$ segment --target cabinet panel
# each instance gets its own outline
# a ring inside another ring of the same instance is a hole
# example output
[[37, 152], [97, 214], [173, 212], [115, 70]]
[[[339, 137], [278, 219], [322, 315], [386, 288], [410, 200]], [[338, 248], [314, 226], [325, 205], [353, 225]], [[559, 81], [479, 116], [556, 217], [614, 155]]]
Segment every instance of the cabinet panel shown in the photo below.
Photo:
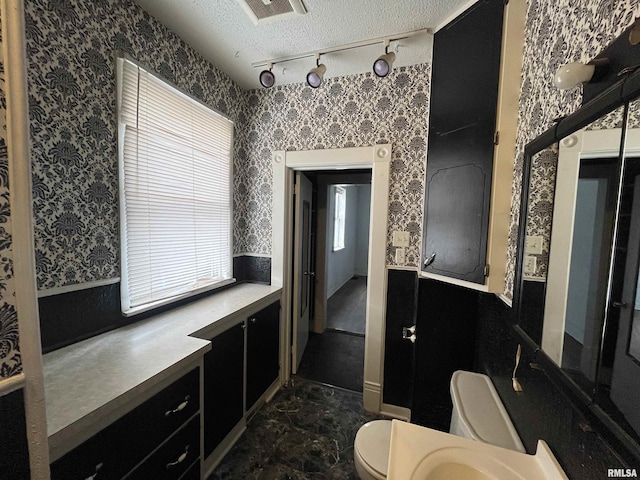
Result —
[[494, 147], [504, 3], [500, 0], [483, 0], [434, 35], [434, 44], [425, 200], [425, 226], [423, 252], [425, 259], [435, 255], [430, 265], [423, 267], [424, 271], [482, 284], [484, 280]]
[[199, 410], [199, 369], [196, 368], [82, 444], [52, 464], [51, 473], [53, 480], [83, 480], [98, 472], [101, 479], [120, 479], [148, 455], [182, 424]]
[[280, 313], [280, 302], [275, 302], [249, 318], [247, 326], [247, 382], [246, 405], [248, 411], [267, 389], [279, 376], [279, 335]]
[[473, 370], [479, 293], [473, 290], [433, 280], [420, 279], [419, 284], [417, 324], [416, 331], [414, 393], [411, 419], [413, 423], [448, 432], [452, 406], [450, 391], [450, 379], [455, 370]]
[[178, 480], [189, 468], [195, 460], [199, 458], [200, 442], [200, 425], [199, 416], [195, 415], [191, 420], [156, 451], [143, 463], [134, 470], [130, 475], [126, 477], [126, 480]]
[[211, 339], [213, 349], [204, 355], [204, 426], [205, 458], [209, 456], [224, 438], [242, 418], [244, 413], [243, 402], [244, 396], [244, 322], [231, 328]]

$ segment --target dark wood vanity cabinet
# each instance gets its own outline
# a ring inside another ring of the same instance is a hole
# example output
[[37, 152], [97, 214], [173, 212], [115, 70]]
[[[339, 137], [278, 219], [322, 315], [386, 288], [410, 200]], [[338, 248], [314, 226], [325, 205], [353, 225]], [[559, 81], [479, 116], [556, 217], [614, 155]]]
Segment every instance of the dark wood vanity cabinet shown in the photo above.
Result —
[[227, 435], [243, 417], [244, 413], [244, 341], [246, 322], [235, 325], [211, 339], [212, 349], [204, 357], [204, 406], [203, 410], [204, 420], [204, 455], [206, 459]]
[[211, 338], [212, 348], [204, 357], [204, 457], [207, 459], [279, 376], [279, 352], [280, 302], [275, 302]]
[[247, 411], [251, 409], [262, 395], [273, 383], [279, 377], [279, 334], [280, 302], [276, 302], [249, 317], [247, 324], [247, 379], [246, 402]]
[[[177, 479], [193, 465], [199, 471], [200, 434], [199, 369], [195, 368], [185, 375], [56, 461], [51, 466], [51, 479], [56, 480], [84, 480], [96, 475], [95, 479], [147, 479], [152, 478]], [[161, 470], [162, 474], [147, 476], [148, 472]]]
[[428, 142], [423, 245], [423, 271], [444, 276], [481, 284], [485, 284], [487, 246], [496, 124], [504, 4], [503, 0], [482, 0], [434, 35], [431, 94]]

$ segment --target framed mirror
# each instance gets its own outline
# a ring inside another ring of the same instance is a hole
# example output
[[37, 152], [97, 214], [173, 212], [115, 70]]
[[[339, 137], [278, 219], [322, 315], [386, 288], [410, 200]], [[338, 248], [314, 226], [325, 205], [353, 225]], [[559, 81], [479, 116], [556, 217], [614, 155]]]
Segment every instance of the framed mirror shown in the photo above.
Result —
[[633, 451], [640, 452], [640, 409], [637, 405], [640, 390], [640, 73], [635, 71], [526, 146], [525, 153], [514, 298], [516, 333], [536, 351], [536, 359], [543, 369], [563, 383], [582, 407], [596, 415], [614, 435]]

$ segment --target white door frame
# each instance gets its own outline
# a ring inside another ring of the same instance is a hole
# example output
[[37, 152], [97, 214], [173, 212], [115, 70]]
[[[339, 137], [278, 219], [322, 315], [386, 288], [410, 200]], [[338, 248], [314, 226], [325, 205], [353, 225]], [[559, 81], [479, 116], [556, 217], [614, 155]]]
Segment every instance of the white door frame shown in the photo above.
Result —
[[291, 324], [292, 250], [291, 239], [293, 225], [292, 212], [292, 182], [294, 170], [328, 170], [362, 168], [372, 168], [372, 181], [367, 294], [363, 404], [366, 411], [380, 412], [382, 403], [385, 316], [386, 310], [386, 257], [391, 144], [381, 144], [376, 146], [306, 151], [275, 151], [272, 156], [273, 188], [272, 221], [272, 255], [271, 284], [282, 287], [281, 369], [283, 381], [287, 381], [291, 374]]

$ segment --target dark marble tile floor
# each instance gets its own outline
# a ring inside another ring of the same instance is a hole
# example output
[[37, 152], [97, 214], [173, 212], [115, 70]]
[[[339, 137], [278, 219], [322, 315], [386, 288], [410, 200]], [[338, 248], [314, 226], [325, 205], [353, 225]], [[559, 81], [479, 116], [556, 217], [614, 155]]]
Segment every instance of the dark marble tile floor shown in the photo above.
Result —
[[270, 480], [327, 479], [336, 480], [357, 478], [353, 461], [353, 444], [358, 428], [368, 421], [381, 417], [366, 413], [362, 407], [362, 395], [313, 382], [294, 376], [289, 385], [284, 386], [275, 396], [271, 402], [263, 406], [250, 422], [243, 436], [227, 455], [208, 480], [239, 480], [250, 479]]

